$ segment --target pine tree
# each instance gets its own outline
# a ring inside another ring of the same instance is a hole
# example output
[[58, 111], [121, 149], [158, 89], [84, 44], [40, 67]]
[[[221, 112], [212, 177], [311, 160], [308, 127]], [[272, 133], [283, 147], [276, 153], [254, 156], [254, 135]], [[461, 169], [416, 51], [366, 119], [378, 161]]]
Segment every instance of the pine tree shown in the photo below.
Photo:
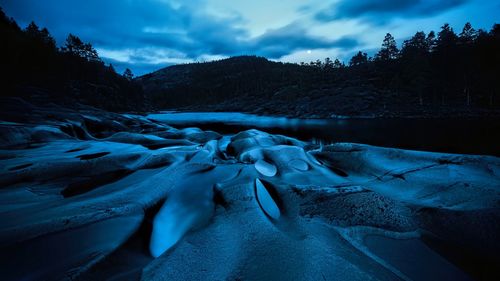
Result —
[[332, 60], [328, 57], [326, 59], [325, 57], [324, 67], [325, 69], [329, 69], [333, 68], [333, 64]]
[[467, 22], [464, 27], [462, 31], [459, 36], [460, 42], [464, 44], [470, 44], [474, 42], [474, 41], [477, 37], [477, 32], [472, 26], [469, 22]]
[[55, 40], [50, 34], [47, 28], [43, 28], [39, 33], [41, 41], [43, 41], [46, 45], [52, 49], [56, 50], [56, 44]]
[[345, 67], [344, 66], [344, 64], [340, 62], [340, 61], [337, 57], [333, 63], [332, 67], [337, 69]]
[[51, 49], [55, 49], [56, 46], [54, 38], [52, 37], [46, 27], [40, 30], [38, 26], [33, 22], [32, 22], [26, 27], [25, 32], [29, 37], [45, 45]]
[[365, 64], [368, 62], [368, 58], [367, 54], [360, 51], [357, 54], [352, 57], [349, 63], [350, 66], [356, 66]]
[[61, 49], [63, 52], [71, 54], [76, 56], [83, 57], [84, 55], [84, 44], [82, 40], [78, 37], [70, 33], [66, 39], [65, 44]]
[[26, 34], [27, 34], [32, 37], [37, 37], [40, 31], [38, 26], [37, 26], [35, 22], [32, 21], [26, 28], [25, 30]]
[[417, 32], [412, 38], [404, 42], [401, 52], [401, 59], [404, 66], [403, 70], [403, 74], [406, 75], [408, 81], [406, 85], [412, 88], [418, 95], [419, 105], [424, 106], [424, 94], [426, 86], [426, 82], [430, 77], [430, 68], [428, 60], [428, 55], [430, 51], [428, 38], [424, 32]]
[[454, 32], [452, 28], [446, 23], [441, 27], [441, 31], [438, 33], [438, 37], [436, 41], [436, 50], [441, 51], [445, 52], [450, 48], [456, 45], [457, 40], [457, 36]]
[[417, 32], [411, 39], [404, 41], [401, 52], [402, 57], [406, 57], [424, 55], [428, 53], [429, 51], [428, 41], [424, 32]]
[[83, 58], [91, 62], [103, 62], [99, 57], [97, 52], [90, 43], [85, 43], [78, 37], [72, 34], [69, 34], [66, 40], [65, 44], [61, 49], [61, 51], [76, 56]]
[[498, 40], [499, 38], [500, 40], [500, 24], [494, 24], [490, 32], [491, 36], [492, 36]]
[[394, 60], [394, 59], [398, 58], [399, 50], [398, 50], [396, 42], [393, 36], [389, 33], [387, 33], [383, 41], [381, 50], [377, 53], [376, 58], [377, 60], [384, 61]]
[[126, 68], [123, 74], [123, 77], [130, 81], [131, 80], [132, 80], [134, 76], [132, 72], [129, 68]]
[[102, 62], [102, 61], [99, 57], [98, 53], [97, 52], [90, 43], [86, 43], [85, 45], [84, 43], [84, 58], [88, 60], [88, 61], [97, 62]]
[[314, 63], [317, 68], [322, 68], [322, 64], [321, 60], [317, 59], [315, 63]]
[[427, 36], [426, 39], [427, 44], [429, 53], [430, 52], [433, 52], [436, 46], [436, 36], [434, 31], [430, 31]]

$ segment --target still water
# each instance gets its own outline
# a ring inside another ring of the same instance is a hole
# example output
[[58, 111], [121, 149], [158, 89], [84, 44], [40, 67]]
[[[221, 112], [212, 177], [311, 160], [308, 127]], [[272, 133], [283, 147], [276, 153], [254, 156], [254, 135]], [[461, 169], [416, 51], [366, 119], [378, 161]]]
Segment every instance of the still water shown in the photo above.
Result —
[[162, 122], [178, 128], [191, 127], [198, 127], [204, 130], [213, 130], [223, 134], [229, 134], [253, 128], [275, 134], [282, 134], [317, 143], [352, 142], [388, 147], [441, 152], [490, 155], [500, 156], [500, 122], [477, 120], [438, 119], [294, 119], [282, 117], [259, 116], [250, 114], [238, 113], [205, 112], [201, 113], [193, 112], [186, 113], [166, 112], [147, 115], [147, 118]]

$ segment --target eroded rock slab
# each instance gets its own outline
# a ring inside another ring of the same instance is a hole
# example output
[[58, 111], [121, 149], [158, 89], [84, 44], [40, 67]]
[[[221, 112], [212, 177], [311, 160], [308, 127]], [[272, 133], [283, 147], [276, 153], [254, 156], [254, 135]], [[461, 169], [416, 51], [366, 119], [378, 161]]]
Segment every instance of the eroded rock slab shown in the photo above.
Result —
[[57, 108], [34, 108], [31, 116], [12, 116], [0, 123], [0, 272], [3, 280], [94, 280], [120, 278], [131, 280], [421, 280], [441, 279], [466, 280], [479, 278], [494, 279], [498, 275], [500, 219], [500, 159], [490, 156], [456, 155], [411, 151], [348, 143], [320, 146], [252, 129], [229, 136], [195, 128], [177, 129], [139, 115], [121, 115], [88, 109], [79, 112]]

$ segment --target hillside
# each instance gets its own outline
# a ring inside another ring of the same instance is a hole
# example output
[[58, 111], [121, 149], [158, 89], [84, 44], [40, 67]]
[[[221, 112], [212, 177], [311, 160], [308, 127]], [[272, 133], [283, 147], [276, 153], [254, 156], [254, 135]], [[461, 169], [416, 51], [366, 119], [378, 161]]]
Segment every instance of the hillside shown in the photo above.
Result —
[[400, 101], [393, 100], [389, 105], [389, 96], [383, 96], [380, 90], [368, 79], [355, 75], [349, 70], [334, 70], [328, 71], [315, 67], [269, 61], [263, 58], [242, 56], [214, 62], [180, 65], [165, 68], [156, 72], [138, 78], [148, 98], [158, 107], [189, 110], [212, 111], [237, 111], [270, 114], [313, 117], [318, 116], [327, 117], [331, 115], [367, 115], [380, 114], [382, 110], [389, 110], [388, 105], [392, 107], [401, 107]]
[[500, 86], [496, 78], [500, 72], [500, 26], [496, 24], [490, 32], [474, 31], [470, 38], [462, 33], [458, 37], [446, 24], [436, 38], [432, 40], [421, 31], [405, 42], [399, 51], [394, 45], [395, 53], [387, 54], [390, 50], [383, 46], [375, 58], [368, 58], [366, 54], [360, 52], [352, 58], [348, 66], [328, 59], [307, 64], [293, 64], [269, 61], [264, 58], [252, 56], [241, 56], [212, 62], [188, 64], [171, 66], [137, 78], [137, 82], [141, 83], [147, 98], [159, 109], [193, 110], [200, 111], [237, 111], [264, 114], [274, 114], [304, 117], [329, 117], [338, 115], [384, 117], [500, 117]]

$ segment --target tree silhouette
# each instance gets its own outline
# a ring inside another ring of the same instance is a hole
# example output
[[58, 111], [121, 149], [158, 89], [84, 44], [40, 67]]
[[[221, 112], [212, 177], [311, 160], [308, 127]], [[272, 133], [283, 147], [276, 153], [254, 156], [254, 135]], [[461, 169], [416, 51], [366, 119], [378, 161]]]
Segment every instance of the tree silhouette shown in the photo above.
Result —
[[396, 42], [393, 36], [389, 33], [387, 33], [383, 41], [381, 50], [375, 56], [376, 60], [385, 61], [393, 60], [397, 58], [398, 58], [399, 52]]
[[116, 71], [113, 65], [113, 64], [110, 63], [108, 67], [109, 71], [113, 73], [116, 73]]
[[462, 31], [459, 35], [460, 42], [464, 44], [470, 44], [474, 42], [474, 41], [477, 37], [477, 32], [472, 26], [469, 22], [467, 22], [464, 27]]
[[83, 57], [84, 55], [84, 44], [82, 40], [78, 37], [72, 34], [69, 34], [65, 42], [65, 44], [61, 49], [62, 51], [76, 56]]
[[438, 36], [436, 42], [436, 50], [438, 51], [445, 52], [456, 45], [457, 41], [457, 36], [449, 25], [448, 22], [441, 27], [441, 31], [438, 34]]
[[345, 67], [345, 66], [337, 57], [333, 63], [332, 67], [338, 69]]
[[123, 74], [123, 77], [130, 81], [132, 80], [134, 76], [132, 72], [129, 68], [126, 68]]
[[314, 63], [314, 66], [318, 68], [322, 68], [322, 64], [321, 60], [317, 59]]
[[326, 58], [325, 59], [325, 63], [324, 61], [323, 67], [326, 69], [331, 69], [333, 68], [333, 64], [332, 60], [328, 57]]
[[39, 32], [39, 28], [33, 21], [26, 27], [25, 31], [27, 35], [35, 38], [36, 37], [37, 37], [40, 31]]
[[29, 100], [36, 96], [37, 100], [46, 100], [57, 103], [63, 100], [87, 104], [110, 110], [139, 109], [144, 105], [144, 98], [141, 87], [135, 83], [114, 72], [112, 66], [106, 66], [100, 59], [96, 51], [90, 43], [85, 43], [75, 35], [70, 35], [61, 49], [56, 48], [55, 40], [46, 28], [39, 27], [36, 23], [32, 22], [24, 29], [20, 28], [12, 18], [8, 18], [0, 8], [0, 35], [4, 44], [0, 44], [0, 73], [0, 96], [14, 96]]
[[72, 34], [69, 34], [66, 40], [65, 45], [60, 49], [64, 52], [76, 56], [83, 58], [88, 61], [93, 62], [102, 62], [98, 55], [97, 51], [94, 49], [90, 43], [85, 43], [78, 37]]
[[436, 36], [434, 31], [430, 31], [427, 36], [426, 38], [426, 42], [428, 47], [428, 51], [431, 52], [433, 52], [436, 46]]
[[411, 39], [404, 41], [401, 51], [401, 61], [404, 67], [402, 73], [407, 81], [408, 81], [407, 86], [411, 87], [418, 95], [418, 102], [420, 106], [424, 106], [424, 92], [426, 88], [426, 81], [431, 77], [428, 55], [430, 51], [429, 45], [429, 41], [424, 32], [420, 31], [415, 34]]
[[473, 74], [473, 70], [475, 62], [473, 58], [474, 56], [473, 52], [472, 45], [476, 40], [478, 35], [477, 31], [475, 30], [469, 22], [464, 25], [463, 29], [458, 38], [459, 42], [462, 46], [458, 51], [458, 55], [461, 59], [457, 61], [458, 69], [460, 72], [461, 79], [458, 81], [462, 81], [462, 85], [463, 93], [465, 97], [465, 103], [469, 108], [472, 103], [472, 97], [471, 93], [472, 89], [472, 84], [474, 79]]
[[46, 45], [52, 49], [56, 49], [56, 44], [55, 40], [50, 34], [47, 28], [43, 28], [40, 32], [40, 38]]
[[496, 40], [500, 39], [500, 24], [494, 24], [490, 33]]
[[52, 37], [46, 27], [40, 30], [38, 26], [33, 22], [32, 22], [26, 27], [25, 31], [28, 36], [37, 41], [44, 44], [48, 47], [54, 50], [56, 46], [54, 38]]
[[401, 52], [401, 56], [406, 58], [410, 57], [426, 55], [429, 51], [429, 42], [424, 32], [420, 31], [422, 32], [417, 32], [411, 39], [407, 40], [404, 41], [403, 44]]
[[350, 66], [359, 66], [367, 63], [368, 62], [368, 58], [367, 53], [364, 53], [360, 51], [357, 54], [352, 57], [349, 63]]

